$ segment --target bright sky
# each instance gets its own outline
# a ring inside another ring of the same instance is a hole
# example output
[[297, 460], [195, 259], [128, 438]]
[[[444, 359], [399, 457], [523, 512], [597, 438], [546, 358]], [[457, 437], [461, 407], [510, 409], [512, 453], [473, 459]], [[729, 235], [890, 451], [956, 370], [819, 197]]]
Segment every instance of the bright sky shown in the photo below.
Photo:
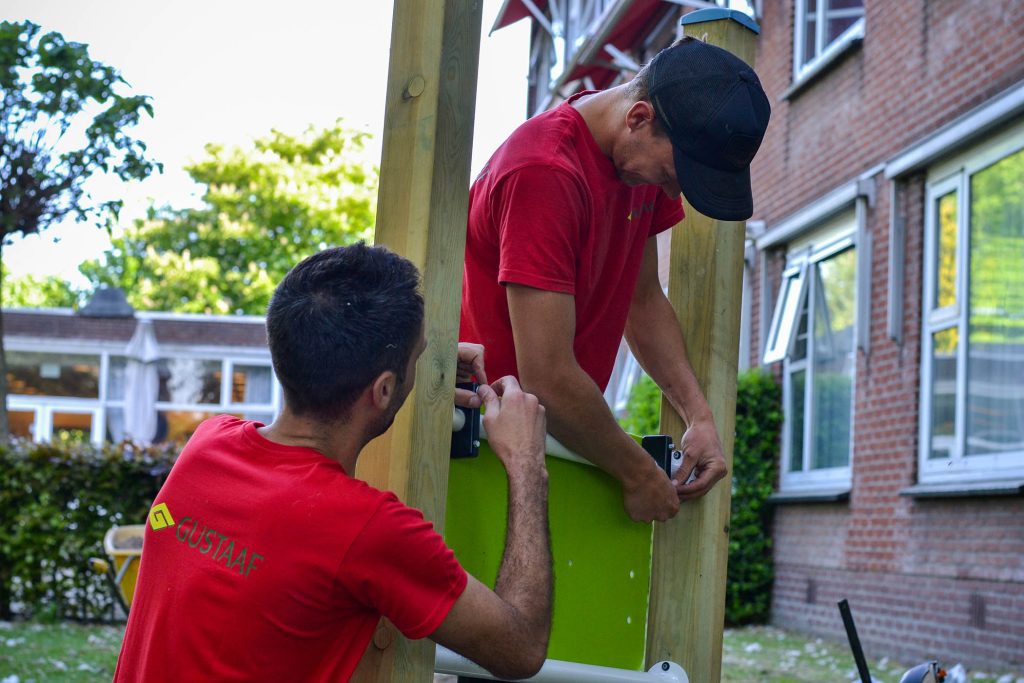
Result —
[[[135, 135], [147, 143], [152, 157], [164, 163], [164, 174], [133, 185], [104, 184], [96, 192], [108, 192], [125, 200], [122, 223], [142, 213], [150, 200], [178, 207], [195, 203], [197, 188], [181, 168], [188, 160], [201, 158], [205, 143], [244, 144], [275, 129], [296, 134], [311, 124], [324, 127], [340, 116], [346, 125], [374, 133], [370, 156], [379, 161], [389, 54], [392, 2], [385, 0], [179, 0], [159, 3], [143, 0], [0, 0], [0, 20], [32, 20], [46, 30], [58, 30], [68, 39], [89, 44], [91, 57], [118, 68], [134, 92], [151, 96], [156, 116], [133, 129]], [[504, 137], [525, 118], [529, 32], [529, 22], [522, 21], [488, 36], [502, 0], [484, 0], [483, 21], [472, 169], [473, 176]], [[4, 248], [3, 261], [12, 274], [59, 274], [81, 285], [77, 264], [100, 255], [109, 244], [105, 232], [90, 225], [57, 226]]]

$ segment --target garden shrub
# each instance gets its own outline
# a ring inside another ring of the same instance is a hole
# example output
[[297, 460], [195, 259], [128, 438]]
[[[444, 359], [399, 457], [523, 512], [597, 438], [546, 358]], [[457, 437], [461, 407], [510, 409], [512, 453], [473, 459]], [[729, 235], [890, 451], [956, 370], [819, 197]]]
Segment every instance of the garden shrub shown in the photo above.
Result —
[[114, 600], [105, 578], [89, 571], [88, 558], [105, 556], [102, 539], [110, 526], [143, 523], [154, 498], [177, 453], [177, 447], [142, 448], [129, 444], [96, 447], [86, 444], [40, 444], [14, 438], [5, 445], [0, 443], [0, 618], [10, 618], [15, 610], [21, 617], [94, 620], [110, 617]]
[[[769, 374], [756, 369], [741, 373], [738, 378], [735, 435], [732, 474], [732, 493], [725, 617], [727, 625], [735, 625], [768, 622], [773, 574], [770, 531], [771, 509], [767, 502], [773, 488], [782, 417], [779, 386]], [[633, 388], [627, 408], [627, 415], [619, 421], [628, 432], [641, 435], [658, 433], [661, 394], [654, 382], [645, 375]]]

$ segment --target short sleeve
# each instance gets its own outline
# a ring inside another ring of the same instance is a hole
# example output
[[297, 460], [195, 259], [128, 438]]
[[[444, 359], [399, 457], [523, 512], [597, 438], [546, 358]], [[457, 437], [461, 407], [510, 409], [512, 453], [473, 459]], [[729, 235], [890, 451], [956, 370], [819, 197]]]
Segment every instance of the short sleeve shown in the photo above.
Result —
[[684, 219], [684, 211], [681, 198], [670, 199], [659, 189], [656, 201], [655, 214], [653, 218], [648, 236], [653, 236], [671, 228]]
[[578, 182], [569, 173], [541, 166], [527, 166], [509, 173], [500, 183], [489, 199], [493, 222], [498, 226], [500, 245], [498, 279], [501, 284], [516, 283], [544, 290], [575, 294], [577, 260], [583, 232], [587, 229], [590, 201]]
[[418, 510], [407, 507], [390, 495], [367, 523], [362, 532], [353, 543], [339, 569], [339, 580], [354, 599], [372, 608], [391, 621], [407, 637], [413, 639], [425, 637], [437, 629], [466, 587], [467, 575], [451, 551]]

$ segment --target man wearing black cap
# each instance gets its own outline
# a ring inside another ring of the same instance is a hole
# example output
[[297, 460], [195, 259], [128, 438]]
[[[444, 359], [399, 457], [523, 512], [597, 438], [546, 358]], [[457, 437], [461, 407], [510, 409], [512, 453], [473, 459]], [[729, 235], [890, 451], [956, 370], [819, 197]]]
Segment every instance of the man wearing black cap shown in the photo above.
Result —
[[[721, 220], [746, 220], [752, 213], [749, 165], [763, 137], [771, 109], [753, 69], [729, 52], [688, 37], [660, 52], [632, 81], [605, 91], [579, 93], [558, 107], [526, 121], [500, 146], [473, 184], [470, 195], [460, 339], [485, 345], [489, 371], [497, 376], [513, 373], [546, 407], [550, 432], [565, 446], [595, 463], [622, 482], [626, 512], [636, 521], [665, 520], [677, 514], [680, 501], [701, 497], [727, 472], [710, 410], [687, 359], [682, 331], [659, 282], [656, 235], [683, 219], [680, 191], [697, 211]], [[685, 458], [676, 480], [670, 481], [646, 452], [619, 428], [602, 398], [623, 332], [637, 359], [688, 425], [680, 444]], [[692, 470], [695, 480], [684, 483]]]

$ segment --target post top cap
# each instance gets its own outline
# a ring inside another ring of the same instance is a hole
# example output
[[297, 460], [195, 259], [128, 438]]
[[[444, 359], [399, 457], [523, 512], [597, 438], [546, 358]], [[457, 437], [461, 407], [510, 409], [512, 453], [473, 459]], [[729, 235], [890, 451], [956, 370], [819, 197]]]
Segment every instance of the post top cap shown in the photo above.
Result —
[[726, 19], [731, 19], [739, 23], [756, 34], [760, 34], [760, 27], [750, 16], [743, 12], [736, 10], [724, 8], [707, 8], [688, 13], [681, 18], [680, 25], [683, 26]]

